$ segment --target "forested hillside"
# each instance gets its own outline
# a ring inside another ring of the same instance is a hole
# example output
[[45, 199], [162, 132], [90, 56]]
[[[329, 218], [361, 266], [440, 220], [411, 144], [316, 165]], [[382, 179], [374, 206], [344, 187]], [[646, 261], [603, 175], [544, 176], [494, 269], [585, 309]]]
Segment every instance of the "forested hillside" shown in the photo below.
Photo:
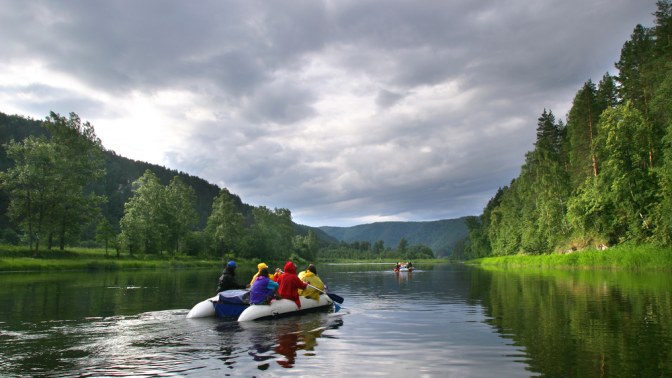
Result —
[[319, 229], [339, 240], [349, 243], [365, 241], [373, 244], [379, 241], [383, 242], [385, 247], [396, 249], [401, 240], [405, 239], [409, 245], [424, 245], [430, 247], [438, 257], [451, 255], [458, 243], [462, 241], [469, 233], [464, 218], [423, 222], [379, 222], [349, 227], [334, 227], [324, 226]]
[[[74, 244], [82, 242], [93, 243], [96, 238], [96, 229], [103, 218], [109, 226], [111, 235], [121, 232], [120, 222], [124, 216], [125, 206], [133, 196], [140, 180], [149, 171], [157, 180], [159, 185], [166, 187], [177, 177], [187, 187], [193, 190], [193, 202], [196, 218], [193, 230], [201, 230], [206, 228], [208, 220], [212, 214], [214, 200], [222, 194], [222, 189], [198, 177], [157, 165], [130, 159], [118, 155], [113, 151], [101, 149], [102, 164], [100, 168], [105, 174], [99, 179], [85, 181], [86, 192], [93, 193], [101, 199], [94, 204], [99, 207], [100, 218], [94, 216], [89, 219], [81, 219], [82, 224], [78, 235], [71, 235], [67, 238]], [[50, 129], [44, 126], [51, 124], [42, 120], [35, 120], [15, 115], [8, 115], [0, 112], [0, 172], [5, 173], [16, 164], [7, 154], [7, 145], [12, 144], [16, 147], [25, 146], [26, 139], [42, 142], [54, 137], [52, 134], [63, 129], [58, 127]], [[10, 198], [7, 190], [0, 190], [0, 242], [18, 243], [22, 233], [25, 237], [26, 229], [19, 224], [25, 221], [26, 215], [16, 214], [14, 222], [10, 217]], [[244, 227], [250, 227], [255, 221], [255, 208], [243, 202], [239, 196], [226, 191], [226, 199], [232, 206], [232, 210], [241, 215], [241, 222]], [[310, 232], [319, 240], [320, 244], [337, 243], [335, 239], [318, 229], [292, 223], [292, 234], [305, 238]], [[91, 139], [96, 140], [92, 125], [82, 124], [74, 112], [66, 122], [71, 127], [83, 129], [90, 126]], [[65, 161], [66, 165], [75, 165], [72, 161]], [[16, 155], [27, 157], [25, 151]], [[53, 165], [53, 161], [44, 161], [48, 165]], [[29, 185], [24, 187], [34, 189], [34, 184]]]
[[[118, 155], [113, 151], [105, 150], [105, 178], [98, 185], [97, 192], [106, 195], [108, 200], [103, 207], [103, 215], [114, 223], [118, 223], [123, 215], [123, 205], [132, 195], [132, 183], [149, 170], [156, 174], [163, 184], [167, 185], [174, 176], [179, 176], [196, 191], [197, 199], [196, 205], [199, 216], [199, 224], [204, 225], [208, 215], [212, 209], [212, 202], [219, 192], [221, 188], [200, 178], [157, 165], [130, 159]], [[48, 131], [42, 126], [43, 122], [14, 115], [8, 115], [0, 112], [0, 145], [4, 145], [11, 140], [20, 141], [31, 135], [49, 135]], [[5, 191], [0, 191], [0, 209], [5, 210], [1, 212], [0, 228], [4, 228], [9, 225], [7, 217], [7, 199]], [[0, 148], [0, 171], [4, 171], [13, 164], [7, 156], [5, 148]], [[235, 197], [239, 210], [247, 214], [251, 213], [251, 206], [244, 204], [238, 196]]]
[[[105, 242], [121, 248], [148, 252], [168, 249], [183, 250], [192, 255], [208, 249], [223, 251], [237, 250], [239, 255], [273, 256], [280, 247], [314, 259], [320, 249], [326, 254], [334, 253], [334, 246], [345, 247], [338, 242], [352, 243], [360, 250], [360, 242], [375, 243], [378, 253], [386, 252], [388, 258], [406, 257], [405, 247], [426, 246], [433, 250], [412, 248], [409, 255], [449, 255], [467, 234], [464, 219], [446, 220], [430, 222], [387, 222], [343, 228], [336, 227], [314, 228], [289, 222], [292, 230], [285, 230], [282, 219], [291, 218], [290, 210], [257, 208], [244, 203], [239, 196], [197, 177], [160, 166], [126, 158], [103, 148], [91, 125], [84, 123], [73, 112], [68, 119], [52, 113], [45, 122], [0, 113], [0, 169], [5, 178], [5, 190], [0, 190], [0, 239], [5, 242], [17, 243], [32, 234], [36, 243], [46, 233], [51, 241], [58, 232], [59, 226], [36, 224], [31, 218], [40, 218], [42, 214], [70, 219], [73, 224], [61, 232], [61, 244], [94, 244], [101, 242], [101, 231]], [[59, 182], [59, 175], [76, 175], [85, 168], [90, 172], [102, 172], [101, 178], [82, 181], [77, 187], [88, 200], [87, 206], [74, 198], [46, 201], [46, 206], [58, 206], [56, 202], [79, 204], [81, 213], [88, 215], [71, 219], [67, 214], [53, 215], [54, 211], [41, 212], [21, 201], [22, 190], [46, 193]], [[75, 130], [86, 142], [100, 147], [99, 157], [81, 159], [76, 156], [60, 161], [51, 149], [58, 148], [67, 151], [68, 138], [58, 138], [51, 134], [66, 133]], [[32, 176], [44, 186], [44, 191], [37, 190], [36, 183], [20, 182], [20, 172], [35, 173], [40, 169], [52, 176], [50, 182], [43, 182], [39, 174]], [[8, 189], [14, 191], [15, 217], [10, 218]], [[76, 161], [100, 160], [100, 166], [77, 167]], [[282, 243], [265, 240], [277, 234], [284, 235]], [[361, 258], [372, 257], [374, 251], [368, 250], [360, 254]], [[170, 209], [174, 203], [185, 203], [182, 210]], [[184, 245], [172, 247], [164, 243], [168, 239], [176, 239], [171, 244]], [[153, 219], [151, 213], [160, 213], [163, 220]], [[14, 159], [8, 157], [6, 145], [13, 151]], [[22, 164], [21, 170], [16, 171], [15, 158]], [[165, 197], [170, 203], [161, 204], [158, 197]], [[47, 156], [38, 157], [40, 149], [45, 149]], [[172, 234], [185, 227], [181, 237]], [[184, 217], [178, 227], [173, 220]], [[55, 161], [62, 165], [60, 170], [53, 166]], [[38, 160], [29, 163], [30, 155]], [[399, 250], [402, 238], [406, 244]], [[37, 232], [36, 227], [45, 228]], [[54, 245], [50, 240], [47, 247]], [[141, 217], [138, 212], [147, 213]]]
[[604, 247], [626, 242], [637, 243], [652, 243], [663, 246], [672, 244], [672, 8], [670, 0], [658, 1], [654, 27], [636, 26], [629, 40], [623, 45], [620, 58], [615, 64], [619, 75], [605, 74], [597, 84], [589, 79], [576, 93], [565, 123], [557, 119], [551, 110], [543, 110], [537, 124], [537, 138], [533, 150], [527, 153], [520, 174], [507, 186], [501, 188], [488, 203], [481, 216], [467, 219], [470, 237], [462, 257], [467, 258], [496, 255], [510, 255], [519, 253], [538, 254], [556, 251], [567, 252], [588, 247]]

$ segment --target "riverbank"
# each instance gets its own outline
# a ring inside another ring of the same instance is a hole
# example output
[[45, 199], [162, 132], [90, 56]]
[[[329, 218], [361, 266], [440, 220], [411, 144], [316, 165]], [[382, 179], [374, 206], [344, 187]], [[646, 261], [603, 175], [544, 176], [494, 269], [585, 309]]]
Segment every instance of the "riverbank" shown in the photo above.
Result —
[[71, 248], [63, 251], [57, 250], [50, 251], [46, 250], [35, 253], [24, 247], [6, 246], [2, 245], [0, 249], [0, 272], [43, 271], [90, 270], [124, 270], [202, 268], [221, 268], [222, 264], [221, 260], [209, 260], [187, 256], [149, 255], [143, 254], [132, 256], [125, 254], [119, 257], [113, 252], [106, 253], [104, 249], [76, 248]]
[[[140, 254], [132, 256], [124, 254], [119, 257], [113, 252], [105, 253], [105, 249], [73, 248], [66, 250], [41, 251], [37, 254], [23, 247], [1, 245], [0, 250], [0, 272], [40, 271], [94, 270], [184, 269], [189, 268], [220, 269], [224, 261], [220, 259], [207, 259], [185, 256], [154, 255]], [[600, 251], [592, 249], [563, 254], [499, 256], [470, 260], [465, 263], [472, 265], [512, 268], [585, 269], [657, 270], [672, 270], [672, 248], [662, 248], [649, 245], [622, 245]], [[376, 259], [368, 260], [336, 259], [317, 263], [341, 264], [346, 263], [395, 263]], [[447, 259], [424, 259], [413, 262], [416, 266], [440, 263], [447, 263]], [[237, 259], [240, 266], [256, 266], [258, 261], [246, 261]], [[297, 261], [298, 266], [303, 263]]]
[[590, 249], [562, 254], [534, 255], [522, 255], [487, 257], [468, 261], [467, 264], [486, 266], [540, 268], [556, 269], [560, 268], [575, 269], [618, 269], [635, 271], [640, 270], [672, 270], [672, 248], [663, 248], [650, 245], [622, 245], [602, 250]]
[[[197, 268], [212, 269], [221, 269], [224, 261], [220, 259], [208, 259], [186, 256], [178, 256], [138, 254], [131, 256], [125, 253], [118, 257], [113, 250], [106, 253], [104, 249], [92, 248], [69, 248], [63, 251], [57, 250], [43, 250], [36, 254], [25, 247], [0, 245], [0, 272], [43, 271], [82, 271], [109, 270], [172, 269]], [[336, 259], [327, 261], [317, 260], [318, 264], [329, 263], [333, 264], [350, 263], [377, 263], [394, 265], [397, 261], [376, 259], [368, 260]], [[447, 259], [424, 259], [413, 261], [415, 265], [424, 264], [446, 263]], [[256, 270], [257, 260], [236, 259], [239, 266], [251, 266]], [[307, 265], [307, 262], [292, 256], [292, 260], [300, 267]], [[284, 262], [265, 261], [271, 266], [283, 267]]]

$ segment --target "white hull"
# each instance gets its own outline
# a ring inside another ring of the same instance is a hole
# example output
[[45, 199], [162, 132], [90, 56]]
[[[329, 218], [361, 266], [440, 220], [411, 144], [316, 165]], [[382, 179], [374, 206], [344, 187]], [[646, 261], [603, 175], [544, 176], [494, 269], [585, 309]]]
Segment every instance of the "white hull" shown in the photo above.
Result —
[[301, 306], [300, 310], [294, 301], [285, 299], [275, 300], [269, 305], [252, 305], [245, 309], [238, 319], [239, 322], [250, 321], [265, 318], [269, 318], [279, 316], [284, 314], [297, 313], [321, 308], [325, 308], [333, 305], [333, 301], [326, 295], [321, 295], [319, 301], [303, 297], [300, 297]]
[[195, 318], [210, 317], [214, 317], [216, 313], [215, 314], [215, 309], [213, 303], [218, 300], [218, 295], [214, 296], [214, 297], [210, 298], [198, 303], [191, 309], [187, 315], [187, 318]]

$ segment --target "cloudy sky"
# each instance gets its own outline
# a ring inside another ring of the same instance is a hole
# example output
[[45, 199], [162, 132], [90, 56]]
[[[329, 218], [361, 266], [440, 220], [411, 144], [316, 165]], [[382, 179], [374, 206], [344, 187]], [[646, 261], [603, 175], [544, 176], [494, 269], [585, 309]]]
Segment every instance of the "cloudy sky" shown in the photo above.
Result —
[[114, 1], [50, 1], [0, 0], [0, 112], [43, 119], [52, 111], [65, 115], [74, 112], [93, 124], [105, 147], [121, 155], [186, 172], [228, 189], [251, 205], [290, 209], [297, 224], [343, 226], [389, 220], [422, 221], [478, 215], [497, 189], [518, 175], [525, 153], [533, 147], [537, 118], [547, 108], [563, 121], [576, 91], [590, 78], [597, 83], [605, 73], [618, 74], [613, 65], [637, 23], [652, 27], [656, 0], [414, 0]]

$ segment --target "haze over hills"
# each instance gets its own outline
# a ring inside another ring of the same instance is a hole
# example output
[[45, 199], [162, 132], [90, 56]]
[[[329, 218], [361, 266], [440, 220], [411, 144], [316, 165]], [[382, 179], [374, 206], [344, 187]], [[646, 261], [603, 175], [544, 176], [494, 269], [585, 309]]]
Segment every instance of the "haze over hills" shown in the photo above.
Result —
[[406, 239], [409, 245], [423, 244], [431, 248], [437, 257], [450, 256], [457, 243], [465, 239], [468, 234], [465, 218], [462, 218], [422, 222], [379, 222], [348, 227], [337, 227], [323, 226], [318, 228], [338, 240], [350, 243], [357, 241], [367, 241], [371, 243], [382, 240], [385, 246], [394, 249], [402, 238]]

